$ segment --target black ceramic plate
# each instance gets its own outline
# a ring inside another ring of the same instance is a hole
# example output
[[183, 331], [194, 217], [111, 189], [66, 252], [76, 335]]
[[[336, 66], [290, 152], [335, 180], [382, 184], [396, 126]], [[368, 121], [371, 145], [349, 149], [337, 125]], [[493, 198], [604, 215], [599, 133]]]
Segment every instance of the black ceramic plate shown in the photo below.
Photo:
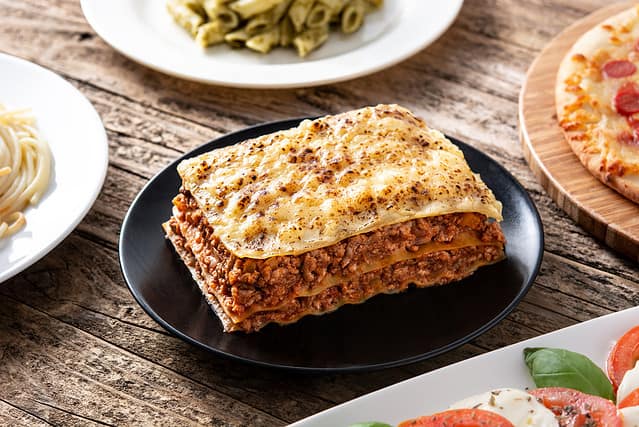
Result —
[[[119, 242], [121, 267], [126, 281], [134, 297], [148, 314], [167, 330], [186, 341], [221, 355], [266, 366], [311, 371], [353, 371], [385, 368], [419, 361], [448, 351], [469, 341], [490, 329], [511, 312], [530, 287], [538, 271], [543, 251], [543, 234], [541, 221], [534, 205], [524, 189], [504, 168], [482, 153], [463, 143], [453, 139], [464, 153], [472, 169], [479, 174], [503, 204], [503, 230], [507, 239], [507, 259], [497, 264], [479, 269], [474, 275], [458, 283], [427, 289], [411, 289], [401, 294], [376, 296], [362, 304], [345, 306], [333, 313], [321, 316], [308, 316], [289, 326], [269, 325], [256, 334], [224, 333], [220, 322], [208, 306], [192, 278], [164, 236], [161, 224], [170, 217], [172, 199], [181, 186], [176, 170], [177, 160], [153, 178], [134, 201], [124, 221]], [[185, 155], [185, 158], [261, 135], [296, 126], [300, 119], [265, 124], [247, 129], [214, 140]]]

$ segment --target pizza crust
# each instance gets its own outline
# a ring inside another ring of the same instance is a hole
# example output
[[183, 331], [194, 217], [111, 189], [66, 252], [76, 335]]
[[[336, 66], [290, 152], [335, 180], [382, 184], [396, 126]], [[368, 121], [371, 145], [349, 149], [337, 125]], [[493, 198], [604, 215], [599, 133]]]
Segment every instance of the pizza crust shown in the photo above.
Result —
[[610, 179], [610, 186], [618, 191], [636, 203], [639, 203], [639, 175], [630, 175], [628, 176], [619, 177], [613, 176]]
[[[611, 59], [624, 59], [631, 54], [635, 43], [639, 38], [639, 7], [633, 7], [610, 18], [583, 34], [566, 55], [560, 64], [555, 87], [555, 99], [559, 124], [571, 148], [588, 171], [602, 182], [635, 202], [639, 204], [639, 148], [620, 147], [617, 137], [619, 133], [630, 128], [625, 118], [614, 109], [612, 100], [621, 84], [631, 79], [636, 82], [639, 80], [639, 70], [633, 75], [627, 78], [613, 79], [602, 79], [600, 66]], [[628, 151], [636, 151], [636, 155], [627, 156]], [[639, 69], [639, 53], [635, 62]]]

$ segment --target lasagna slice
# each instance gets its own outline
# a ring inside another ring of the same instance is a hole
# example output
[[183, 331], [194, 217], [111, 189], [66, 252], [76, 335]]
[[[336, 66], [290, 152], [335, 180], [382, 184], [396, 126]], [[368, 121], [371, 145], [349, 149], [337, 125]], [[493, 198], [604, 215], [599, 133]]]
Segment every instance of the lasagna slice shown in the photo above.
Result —
[[173, 203], [173, 215], [162, 227], [227, 331], [255, 332], [269, 323], [288, 324], [308, 315], [329, 313], [344, 304], [360, 303], [377, 294], [402, 292], [412, 285], [422, 287], [444, 284], [467, 277], [480, 267], [503, 260], [505, 240], [498, 223], [501, 219], [501, 205], [487, 186], [470, 169], [461, 151], [438, 131], [432, 129], [406, 109], [395, 105], [381, 105], [300, 123], [298, 127], [221, 148], [180, 163], [178, 169], [183, 184]]

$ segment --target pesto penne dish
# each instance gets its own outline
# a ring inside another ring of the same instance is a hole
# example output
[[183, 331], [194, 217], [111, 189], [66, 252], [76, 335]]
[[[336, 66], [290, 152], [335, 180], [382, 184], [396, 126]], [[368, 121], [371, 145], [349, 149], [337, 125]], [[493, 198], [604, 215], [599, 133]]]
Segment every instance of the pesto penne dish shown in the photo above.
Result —
[[277, 47], [294, 47], [300, 57], [304, 57], [325, 43], [329, 36], [331, 30], [340, 31], [346, 34], [356, 32], [363, 24], [366, 14], [382, 5], [383, 0], [167, 0], [167, 10], [177, 24], [185, 29], [195, 40], [197, 44], [204, 48], [218, 44], [226, 43], [235, 49], [245, 47], [261, 53], [267, 53]]

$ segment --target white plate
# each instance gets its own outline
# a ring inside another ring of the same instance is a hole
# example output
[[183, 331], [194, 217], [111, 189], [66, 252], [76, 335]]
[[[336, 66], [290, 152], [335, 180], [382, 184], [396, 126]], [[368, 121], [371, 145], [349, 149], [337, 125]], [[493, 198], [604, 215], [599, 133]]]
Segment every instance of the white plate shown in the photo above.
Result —
[[523, 389], [534, 386], [523, 360], [523, 348], [528, 347], [550, 347], [563, 348], [584, 354], [604, 369], [607, 355], [614, 342], [630, 328], [639, 324], [639, 306], [627, 310], [602, 317], [484, 354], [413, 378], [361, 397], [295, 423], [290, 427], [300, 427], [347, 426], [354, 423], [374, 420], [395, 425], [404, 420], [445, 410], [453, 403], [464, 398], [496, 388], [511, 387]]
[[0, 53], [0, 102], [8, 108], [31, 108], [36, 118], [39, 131], [51, 148], [53, 159], [53, 173], [48, 190], [38, 204], [25, 210], [27, 226], [14, 235], [0, 241], [0, 283], [13, 276], [31, 265], [48, 253], [72, 231], [90, 209], [102, 186], [105, 177], [108, 160], [107, 136], [99, 116], [88, 100], [69, 83], [51, 71], [24, 60]]
[[431, 43], [451, 25], [463, 4], [463, 0], [428, 1], [422, 0], [387, 0], [381, 9], [368, 15], [361, 30], [347, 37], [334, 32], [326, 44], [305, 59], [300, 59], [292, 49], [277, 49], [266, 56], [244, 49], [234, 50], [223, 44], [203, 51], [184, 30], [176, 25], [166, 11], [165, 0], [81, 0], [82, 9], [88, 22], [103, 39], [121, 53], [142, 64], [174, 76], [207, 83], [239, 87], [262, 88], [280, 88], [310, 86], [346, 80], [374, 72], [395, 64], [416, 53]]

